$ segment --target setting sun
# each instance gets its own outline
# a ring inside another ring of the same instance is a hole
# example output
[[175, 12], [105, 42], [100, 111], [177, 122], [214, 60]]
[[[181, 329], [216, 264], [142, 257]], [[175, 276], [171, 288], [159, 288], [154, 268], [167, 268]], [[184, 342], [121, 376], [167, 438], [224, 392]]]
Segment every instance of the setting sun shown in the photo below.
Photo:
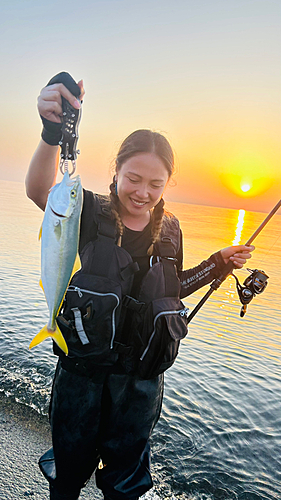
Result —
[[246, 184], [242, 184], [241, 186], [241, 190], [244, 192], [248, 192], [251, 188], [251, 187], [250, 185], [245, 183]]

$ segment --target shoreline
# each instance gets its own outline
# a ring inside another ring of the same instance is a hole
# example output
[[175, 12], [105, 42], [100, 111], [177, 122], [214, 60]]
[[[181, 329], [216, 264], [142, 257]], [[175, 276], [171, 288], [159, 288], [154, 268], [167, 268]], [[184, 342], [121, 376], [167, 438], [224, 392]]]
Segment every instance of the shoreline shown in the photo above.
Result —
[[[6, 397], [2, 391], [0, 394], [0, 444], [1, 448], [0, 467], [0, 482], [1, 500], [21, 500], [25, 498], [29, 498], [33, 500], [49, 500], [49, 492], [48, 483], [41, 473], [38, 466], [38, 460], [41, 455], [51, 447], [51, 433], [47, 416], [42, 416], [31, 408]], [[93, 477], [88, 484], [81, 492], [79, 500], [100, 500], [102, 496], [98, 489], [94, 486], [96, 485]]]

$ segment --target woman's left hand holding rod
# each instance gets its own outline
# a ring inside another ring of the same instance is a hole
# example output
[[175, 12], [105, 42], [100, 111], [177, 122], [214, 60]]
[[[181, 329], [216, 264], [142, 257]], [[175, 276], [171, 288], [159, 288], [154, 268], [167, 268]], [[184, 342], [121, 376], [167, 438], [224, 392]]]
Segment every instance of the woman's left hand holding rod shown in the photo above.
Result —
[[225, 248], [220, 251], [226, 265], [229, 261], [232, 261], [233, 263], [234, 268], [241, 268], [246, 264], [247, 260], [251, 258], [251, 254], [255, 249], [256, 248], [252, 245], [239, 245], [235, 246], [232, 246]]

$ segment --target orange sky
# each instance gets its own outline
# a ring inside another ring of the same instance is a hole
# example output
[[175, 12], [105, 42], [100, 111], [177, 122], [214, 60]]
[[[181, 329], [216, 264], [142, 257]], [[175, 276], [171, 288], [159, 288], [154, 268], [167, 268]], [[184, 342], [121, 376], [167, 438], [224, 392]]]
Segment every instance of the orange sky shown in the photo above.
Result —
[[[0, 32], [1, 48], [1, 66], [4, 77], [0, 82], [3, 99], [0, 141], [0, 178], [23, 181], [30, 158], [39, 140], [41, 125], [36, 109], [36, 98], [41, 89], [53, 75], [63, 70], [69, 71], [77, 81], [84, 77], [86, 92], [80, 129], [78, 169], [85, 187], [100, 192], [106, 192], [111, 175], [110, 168], [119, 145], [128, 134], [139, 128], [150, 128], [164, 133], [174, 149], [176, 158], [176, 186], [168, 189], [166, 195], [168, 200], [262, 211], [270, 210], [280, 197], [281, 188], [280, 149], [280, 54], [281, 50], [280, 31], [281, 11], [274, 0], [199, 1], [183, 0], [171, 1], [147, 0], [133, 2], [126, 0], [84, 1], [83, 12], [77, 11], [75, 2], [49, 0], [48, 9], [32, 0], [26, 4], [17, 0], [3, 7], [2, 18], [6, 27]], [[66, 34], [63, 26], [75, 24], [75, 35]], [[241, 189], [242, 184], [248, 184], [250, 188], [245, 194]]]

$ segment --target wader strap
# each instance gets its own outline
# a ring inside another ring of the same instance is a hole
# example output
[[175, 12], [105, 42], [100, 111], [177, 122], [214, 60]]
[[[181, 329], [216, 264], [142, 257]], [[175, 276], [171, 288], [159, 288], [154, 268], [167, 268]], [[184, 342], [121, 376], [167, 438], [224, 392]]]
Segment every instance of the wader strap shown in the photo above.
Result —
[[76, 307], [71, 309], [74, 315], [75, 323], [75, 327], [80, 340], [83, 345], [89, 344], [90, 343], [88, 338], [84, 330], [82, 320], [81, 311], [77, 308]]
[[122, 279], [125, 280], [134, 274], [138, 271], [139, 271], [139, 266], [137, 262], [133, 262], [129, 264], [120, 272], [120, 274]]

